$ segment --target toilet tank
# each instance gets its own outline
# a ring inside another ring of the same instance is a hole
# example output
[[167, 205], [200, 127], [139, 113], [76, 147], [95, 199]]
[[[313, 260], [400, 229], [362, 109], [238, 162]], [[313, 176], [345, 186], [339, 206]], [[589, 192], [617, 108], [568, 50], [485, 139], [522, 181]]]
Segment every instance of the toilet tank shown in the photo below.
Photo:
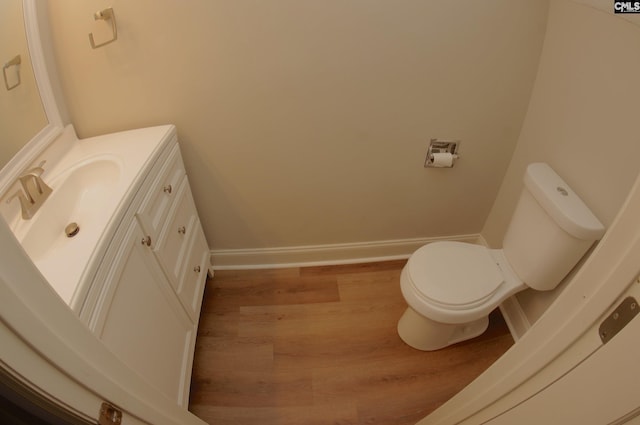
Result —
[[536, 163], [528, 165], [524, 178], [524, 187], [503, 241], [503, 251], [515, 273], [530, 287], [536, 290], [553, 290], [575, 265], [594, 242], [602, 237], [605, 231], [604, 227], [584, 203], [558, 175], [546, 163]]

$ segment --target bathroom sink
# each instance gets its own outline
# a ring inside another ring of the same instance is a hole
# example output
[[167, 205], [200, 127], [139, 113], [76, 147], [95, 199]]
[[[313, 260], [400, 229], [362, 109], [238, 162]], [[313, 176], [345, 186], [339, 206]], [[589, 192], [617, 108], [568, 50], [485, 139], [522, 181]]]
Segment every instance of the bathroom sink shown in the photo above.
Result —
[[[31, 219], [21, 218], [17, 201], [10, 201], [16, 214], [8, 219], [14, 234], [27, 254], [60, 297], [76, 312], [80, 310], [90, 282], [118, 225], [124, 214], [125, 207], [141, 185], [147, 173], [170, 138], [175, 136], [175, 128], [171, 126], [159, 126], [116, 133], [84, 139], [78, 139], [71, 125], [59, 139], [37, 161], [45, 161], [43, 180], [53, 190]], [[75, 222], [79, 229], [77, 233], [67, 237], [67, 226]]]
[[[122, 165], [115, 157], [99, 157], [76, 165], [49, 182], [53, 192], [33, 218], [24, 222], [21, 243], [27, 253], [45, 276], [55, 280], [55, 275], [61, 275], [59, 281], [66, 282], [77, 282], [83, 267], [97, 243], [106, 225], [119, 203], [118, 188], [121, 187]], [[58, 285], [57, 290], [63, 299], [71, 299], [75, 285]], [[65, 229], [70, 223], [77, 223], [79, 230], [73, 237], [66, 236]], [[75, 263], [63, 268], [59, 266], [70, 261]]]

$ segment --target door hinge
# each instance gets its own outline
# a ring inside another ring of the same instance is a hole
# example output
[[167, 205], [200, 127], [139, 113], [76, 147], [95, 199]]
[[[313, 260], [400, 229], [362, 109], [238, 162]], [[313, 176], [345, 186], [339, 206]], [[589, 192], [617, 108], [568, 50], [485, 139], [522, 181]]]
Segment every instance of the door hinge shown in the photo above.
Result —
[[632, 297], [626, 297], [620, 304], [601, 324], [599, 328], [599, 334], [602, 341], [605, 345], [610, 340], [632, 320], [640, 311], [637, 301]]
[[98, 425], [120, 425], [122, 420], [122, 411], [109, 403], [103, 402], [101, 406], [98, 421]]

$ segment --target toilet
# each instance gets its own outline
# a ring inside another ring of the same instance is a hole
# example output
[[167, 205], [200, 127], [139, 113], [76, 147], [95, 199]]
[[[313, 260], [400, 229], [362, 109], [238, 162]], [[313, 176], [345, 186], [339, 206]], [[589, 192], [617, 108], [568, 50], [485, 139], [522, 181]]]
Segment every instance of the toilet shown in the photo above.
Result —
[[594, 242], [604, 235], [605, 228], [584, 203], [546, 163], [534, 163], [527, 167], [524, 177], [524, 186], [503, 241], [503, 249], [492, 249], [468, 243], [444, 241], [427, 244], [412, 254], [402, 271], [400, 280], [401, 290], [408, 306], [398, 324], [398, 332], [403, 341], [414, 348], [427, 351], [436, 350], [480, 335], [488, 328], [488, 314], [507, 298], [527, 288], [543, 291], [554, 289], [580, 259]]

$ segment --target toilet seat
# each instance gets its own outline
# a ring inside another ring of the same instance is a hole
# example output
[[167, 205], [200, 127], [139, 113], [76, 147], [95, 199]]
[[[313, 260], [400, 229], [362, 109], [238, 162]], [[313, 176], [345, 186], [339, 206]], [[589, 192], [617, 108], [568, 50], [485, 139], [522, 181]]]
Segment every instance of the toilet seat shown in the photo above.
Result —
[[511, 269], [501, 250], [491, 250], [482, 246], [459, 242], [442, 241], [429, 244], [418, 249], [410, 258], [402, 273], [401, 280], [401, 288], [404, 296], [410, 306], [419, 313], [433, 320], [443, 323], [457, 324], [473, 321], [485, 316], [505, 299], [526, 287]]
[[486, 248], [481, 246], [462, 243], [448, 242], [443, 242], [423, 246], [414, 253], [408, 262], [409, 272], [419, 295], [434, 303], [446, 308], [457, 309], [470, 308], [481, 304], [494, 294], [504, 280], [501, 272], [495, 261]]

